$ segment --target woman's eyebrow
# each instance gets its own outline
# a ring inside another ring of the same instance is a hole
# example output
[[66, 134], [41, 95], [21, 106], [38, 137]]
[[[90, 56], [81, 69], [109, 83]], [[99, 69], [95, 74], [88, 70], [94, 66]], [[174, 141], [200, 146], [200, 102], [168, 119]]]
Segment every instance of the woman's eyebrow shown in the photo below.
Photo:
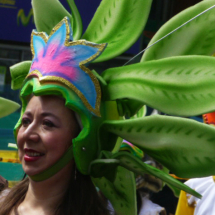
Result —
[[50, 112], [44, 112], [41, 114], [44, 118], [45, 116], [49, 116], [53, 117], [59, 121], [60, 121], [60, 118], [54, 114]]
[[23, 115], [32, 116], [32, 115], [31, 111], [25, 111]]

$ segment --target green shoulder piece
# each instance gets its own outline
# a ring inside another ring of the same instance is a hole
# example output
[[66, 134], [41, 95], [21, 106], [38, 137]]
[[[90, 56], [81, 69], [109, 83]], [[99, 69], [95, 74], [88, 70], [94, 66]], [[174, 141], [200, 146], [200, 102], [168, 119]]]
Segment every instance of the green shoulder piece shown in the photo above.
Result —
[[7, 99], [5, 99], [1, 97], [0, 98], [0, 118], [4, 117], [16, 111], [20, 106], [19, 104]]
[[140, 105], [145, 104], [151, 107], [171, 115], [190, 116], [199, 115], [203, 113], [211, 112], [215, 110], [214, 102], [215, 94], [214, 84], [215, 80], [215, 74], [214, 70], [215, 64], [215, 58], [208, 56], [197, 56], [193, 55], [191, 56], [181, 56], [146, 62], [137, 63], [132, 65], [108, 69], [102, 75], [107, 83], [106, 92], [107, 99], [112, 100], [121, 100], [126, 98], [128, 100], [135, 100], [140, 102]]
[[193, 120], [183, 118], [157, 115], [128, 120], [109, 121], [105, 121], [101, 129], [101, 133], [103, 130], [103, 142], [107, 142], [115, 136], [119, 136], [133, 144], [149, 155], [180, 177], [187, 178], [202, 177], [214, 174], [214, 170], [215, 150], [214, 146], [215, 142], [215, 128]]
[[[190, 22], [164, 39], [148, 49], [144, 54], [141, 61], [147, 61], [159, 59], [168, 57], [172, 56], [185, 55], [213, 55], [215, 48], [215, 8], [214, 8]], [[203, 1], [183, 11], [175, 16], [162, 26], [152, 39], [148, 45], [148, 47], [189, 20], [215, 4], [214, 0], [206, 0], [208, 1]]]
[[79, 39], [81, 38], [83, 29], [82, 20], [76, 5], [75, 6], [74, 0], [67, 0], [68, 3], [70, 7], [72, 16], [73, 30], [73, 39], [74, 41]]
[[19, 63], [14, 65], [15, 66], [10, 67], [11, 79], [12, 77], [11, 88], [14, 90], [16, 90], [21, 88], [24, 80], [28, 73], [32, 62], [30, 61], [24, 61]]
[[58, 0], [32, 0], [32, 5], [33, 9], [34, 17], [35, 24], [38, 32], [45, 32], [49, 35], [54, 27], [66, 16], [71, 20], [71, 24], [73, 24], [72, 21], [73, 20], [70, 13], [68, 12]]
[[85, 33], [82, 38], [96, 43], [108, 43], [107, 47], [100, 57], [93, 62], [99, 62], [103, 61], [108, 60], [121, 54], [129, 48], [138, 38], [142, 32], [146, 23], [149, 13], [152, 1], [153, 0], [122, 0], [118, 1], [114, 0], [103, 0], [97, 10]]

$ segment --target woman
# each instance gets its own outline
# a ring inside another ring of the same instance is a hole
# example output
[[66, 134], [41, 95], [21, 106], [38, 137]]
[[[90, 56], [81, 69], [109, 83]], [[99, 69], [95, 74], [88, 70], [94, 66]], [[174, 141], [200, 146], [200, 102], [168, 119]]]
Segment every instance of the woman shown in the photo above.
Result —
[[2, 204], [0, 210], [0, 214], [108, 214], [100, 200], [95, 189], [88, 176], [84, 176], [77, 171], [73, 160], [71, 161], [57, 173], [48, 179], [40, 182], [36, 182], [31, 179], [32, 176], [41, 172], [53, 165], [68, 149], [72, 142], [71, 140], [79, 134], [80, 128], [78, 124], [73, 111], [65, 107], [65, 101], [61, 97], [55, 96], [34, 96], [30, 99], [22, 118], [22, 124], [18, 131], [17, 142], [19, 150], [19, 157], [22, 162], [23, 169], [29, 177], [25, 179], [11, 191]]
[[[31, 95], [39, 96], [52, 95], [64, 97], [66, 107], [76, 112], [76, 118], [82, 130], [77, 137], [72, 140], [72, 145], [65, 144], [59, 153], [56, 159], [51, 158], [49, 165], [44, 163], [44, 167], [37, 167], [28, 168], [25, 164], [26, 160], [36, 159], [38, 163], [46, 158], [46, 147], [31, 148], [36, 151], [27, 151], [27, 156], [25, 158], [25, 145], [20, 149], [24, 151], [22, 157], [24, 167], [28, 173], [28, 178], [22, 182], [23, 186], [18, 186], [18, 191], [11, 192], [7, 198], [11, 199], [10, 206], [6, 198], [3, 204], [7, 204], [7, 212], [0, 212], [2, 214], [14, 213], [17, 207], [19, 213], [25, 205], [25, 197], [29, 200], [28, 192], [33, 191], [32, 185], [45, 184], [39, 188], [48, 192], [45, 182], [60, 175], [64, 177], [60, 172], [74, 161], [72, 182], [68, 183], [66, 179], [59, 183], [64, 187], [68, 184], [73, 187], [70, 197], [57, 206], [56, 203], [60, 198], [53, 200], [54, 209], [47, 203], [49, 209], [53, 211], [62, 208], [80, 211], [83, 207], [84, 212], [76, 212], [76, 214], [85, 214], [89, 213], [102, 214], [92, 209], [85, 207], [83, 196], [88, 197], [79, 193], [87, 193], [86, 186], [92, 194], [92, 183], [88, 186], [76, 184], [79, 172], [85, 175], [90, 175], [94, 183], [112, 203], [114, 210], [123, 215], [137, 214], [136, 206], [134, 173], [143, 175], [147, 173], [159, 178], [172, 186], [200, 197], [198, 193], [174, 179], [164, 172], [138, 160], [127, 152], [119, 152], [121, 141], [120, 137], [126, 139], [147, 153], [179, 176], [188, 177], [202, 176], [215, 171], [211, 161], [214, 157], [214, 147], [210, 143], [213, 139], [215, 131], [198, 123], [180, 117], [158, 116], [152, 116], [144, 117], [143, 104], [149, 104], [154, 108], [171, 115], [188, 116], [198, 115], [203, 112], [210, 112], [214, 106], [212, 101], [213, 93], [210, 82], [214, 80], [213, 70], [214, 66], [214, 58], [210, 57], [191, 56], [177, 57], [145, 62], [105, 70], [100, 77], [96, 72], [89, 71], [86, 65], [99, 56], [107, 44], [97, 44], [81, 40], [72, 41], [71, 25], [66, 17], [52, 29], [60, 17], [68, 14], [73, 23], [74, 37], [79, 40], [82, 33], [76, 7], [71, 7], [74, 17], [69, 15], [59, 4], [59, 0], [43, 1], [35, 0], [33, 4], [36, 25], [38, 29], [48, 32], [49, 36], [42, 32], [33, 32], [31, 45], [33, 57], [33, 62], [23, 62], [12, 69], [13, 89], [18, 89], [22, 86], [20, 94], [23, 106], [20, 119], [15, 128], [15, 135], [18, 141], [19, 132], [23, 125], [23, 117], [28, 106], [35, 99]], [[83, 38], [99, 42], [109, 42], [109, 46], [98, 61], [103, 61], [120, 54], [131, 45], [142, 31], [144, 24], [140, 25], [143, 12], [149, 11], [151, 1], [116, 1], [108, 1], [103, 1]], [[200, 86], [205, 86], [205, 94], [201, 94], [201, 100], [195, 98], [199, 93]], [[207, 134], [205, 138], [192, 133]], [[198, 162], [206, 155], [208, 159]], [[77, 183], [84, 181], [83, 176]], [[204, 0], [204, 4], [213, 3]], [[65, 211], [58, 214], [70, 214]], [[205, 70], [204, 79], [201, 73]], [[197, 151], [202, 153], [193, 153], [192, 150]], [[137, 112], [137, 118], [132, 118]], [[22, 190], [22, 199], [19, 194]], [[175, 42], [179, 41], [177, 35]], [[80, 191], [80, 185], [84, 191]], [[178, 23], [172, 25], [177, 27]], [[14, 198], [15, 193], [18, 197]]]
[[[81, 174], [76, 167], [73, 154], [76, 139], [83, 135], [84, 129], [80, 128], [81, 122], [78, 123], [80, 116], [71, 109], [79, 110], [79, 114], [87, 109], [81, 101], [87, 101], [90, 96], [95, 96], [85, 94], [85, 90], [76, 84], [75, 88], [70, 77], [65, 77], [65, 70], [68, 69], [68, 61], [66, 67], [62, 68], [64, 54], [66, 53], [66, 60], [72, 52], [73, 58], [70, 59], [74, 65], [74, 58], [73, 45], [69, 48], [63, 44], [61, 40], [71, 35], [68, 29], [70, 24], [66, 17], [58, 26], [55, 30], [56, 31], [49, 40], [41, 49], [41, 39], [40, 34], [34, 32], [32, 38], [32, 43], [34, 58], [29, 74], [26, 79], [20, 94], [22, 99], [23, 107], [20, 119], [15, 129], [16, 136], [19, 155], [24, 172], [28, 175], [22, 182], [12, 189], [7, 196], [3, 198], [0, 207], [0, 214], [20, 215], [25, 214], [75, 214], [87, 215], [94, 214], [109, 214], [103, 202], [89, 176]], [[85, 44], [78, 43], [75, 48], [82, 49], [87, 48], [85, 57], [98, 56], [97, 51], [97, 45]], [[51, 72], [51, 69], [57, 70], [61, 72], [62, 77], [52, 75], [52, 83], [49, 79], [50, 75], [44, 74]], [[70, 67], [70, 69], [78, 70], [79, 73], [84, 73], [86, 69], [83, 65], [80, 69]], [[42, 73], [43, 77], [48, 77], [48, 80], [42, 82], [38, 73]], [[89, 77], [83, 77], [86, 81], [85, 86], [87, 89], [88, 82], [92, 82]], [[82, 91], [87, 98], [78, 96], [76, 92]], [[60, 48], [62, 55], [53, 56], [58, 54]], [[93, 103], [92, 98], [90, 98], [89, 104]], [[50, 55], [52, 55], [52, 61], [49, 62]], [[73, 72], [73, 75], [77, 73]]]

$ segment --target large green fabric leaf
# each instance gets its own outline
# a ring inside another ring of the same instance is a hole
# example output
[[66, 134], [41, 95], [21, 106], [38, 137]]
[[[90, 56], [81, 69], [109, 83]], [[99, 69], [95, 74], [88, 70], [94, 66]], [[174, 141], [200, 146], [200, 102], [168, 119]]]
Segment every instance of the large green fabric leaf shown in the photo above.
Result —
[[[215, 47], [215, 7], [213, 9], [207, 12], [196, 19], [187, 24], [172, 34], [148, 49], [144, 54], [141, 61], [146, 61], [164, 58], [172, 56], [183, 55], [210, 55], [214, 53]], [[152, 39], [148, 45], [149, 46], [157, 41], [175, 29], [183, 24], [203, 11], [207, 9], [215, 4], [214, 0], [210, 0], [206, 1], [202, 1], [194, 6], [187, 9], [178, 14], [171, 19], [162, 26]]]
[[192, 120], [183, 118], [157, 115], [129, 120], [109, 121], [105, 121], [100, 131], [103, 135], [103, 141], [109, 141], [108, 139], [115, 135], [119, 136], [135, 145], [172, 171], [175, 174], [180, 177], [190, 178], [195, 177], [202, 177], [215, 174], [214, 162], [215, 160], [215, 128]]
[[145, 163], [138, 158], [137, 158], [133, 155], [127, 152], [119, 152], [117, 153], [112, 155], [111, 159], [98, 159], [92, 162], [90, 168], [90, 172], [93, 177], [101, 177], [103, 176], [112, 181], [113, 177], [115, 174], [116, 169], [119, 165], [139, 175], [140, 175], [144, 176], [146, 173], [154, 176], [162, 180], [166, 183], [178, 189], [184, 190], [184, 191], [189, 193], [200, 198], [201, 196], [196, 192], [176, 179], [175, 179], [168, 174], [152, 166]]
[[70, 7], [72, 13], [73, 27], [73, 39], [76, 40], [80, 39], [82, 35], [83, 26], [82, 25], [82, 20], [78, 10], [74, 2], [74, 0], [67, 0], [68, 3]]
[[97, 43], [108, 43], [108, 45], [104, 52], [93, 62], [98, 62], [107, 60], [119, 55], [125, 51], [135, 42], [142, 32], [147, 20], [151, 5], [152, 0], [103, 0], [97, 10], [86, 31], [83, 36], [83, 39]]
[[28, 73], [30, 69], [31, 65], [32, 62], [30, 61], [25, 61], [18, 63], [14, 65], [11, 67], [10, 68], [11, 77], [12, 79], [11, 84], [11, 88], [14, 90], [20, 89], [22, 86], [24, 80]]
[[4, 117], [16, 111], [20, 106], [19, 104], [10, 100], [2, 98], [1, 96], [0, 99], [0, 118]]
[[91, 176], [97, 178], [105, 177], [106, 178], [110, 181], [112, 182], [114, 181], [116, 176], [117, 168], [119, 165], [119, 161], [116, 159], [109, 159], [105, 158], [107, 159], [95, 159], [92, 163], [91, 161], [90, 168], [89, 167], [90, 171], [89, 171]]
[[[137, 111], [141, 110], [141, 114], [140, 112], [139, 115], [144, 113], [143, 109], [144, 109], [146, 108], [142, 106], [144, 106], [141, 102], [134, 100], [133, 101], [129, 99], [129, 100], [126, 99], [124, 100], [117, 101], [117, 103], [119, 114], [120, 116], [124, 116], [131, 117], [135, 115], [136, 113], [137, 115]], [[142, 111], [141, 108], [143, 108]]]
[[145, 173], [147, 173], [159, 178], [168, 184], [179, 189], [181, 189], [199, 198], [201, 198], [201, 195], [198, 193], [174, 178], [160, 170], [141, 161], [141, 160], [126, 152], [120, 152], [114, 155], [113, 154], [113, 158], [117, 159], [120, 161], [120, 165], [129, 170], [133, 172], [144, 176]]
[[115, 181], [113, 183], [104, 177], [99, 178], [95, 178], [91, 177], [96, 186], [100, 189], [107, 199], [109, 199], [114, 208], [116, 213], [119, 215], [133, 215], [137, 214], [136, 203], [136, 187], [134, 175], [131, 171], [129, 171], [122, 167], [118, 167], [118, 168]]
[[32, 2], [34, 17], [35, 24], [38, 32], [42, 32], [41, 31], [45, 32], [49, 35], [51, 31], [65, 16], [69, 17], [71, 21], [71, 25], [73, 25], [71, 16], [70, 14], [63, 6], [58, 0], [32, 0]]
[[214, 86], [215, 80], [215, 58], [207, 56], [181, 56], [146, 62], [144, 62], [122, 67], [107, 69], [102, 75], [107, 83], [106, 90], [106, 100], [114, 100], [118, 99], [137, 100], [142, 104], [144, 103], [149, 106], [171, 115], [190, 116], [215, 111], [215, 90]]

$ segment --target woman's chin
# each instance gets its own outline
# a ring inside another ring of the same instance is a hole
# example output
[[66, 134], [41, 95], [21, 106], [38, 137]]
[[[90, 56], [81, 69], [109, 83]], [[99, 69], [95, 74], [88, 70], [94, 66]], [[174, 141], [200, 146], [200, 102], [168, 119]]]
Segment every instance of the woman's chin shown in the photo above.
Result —
[[31, 168], [27, 167], [23, 167], [24, 172], [30, 177], [38, 174], [43, 172], [44, 170], [45, 169]]

